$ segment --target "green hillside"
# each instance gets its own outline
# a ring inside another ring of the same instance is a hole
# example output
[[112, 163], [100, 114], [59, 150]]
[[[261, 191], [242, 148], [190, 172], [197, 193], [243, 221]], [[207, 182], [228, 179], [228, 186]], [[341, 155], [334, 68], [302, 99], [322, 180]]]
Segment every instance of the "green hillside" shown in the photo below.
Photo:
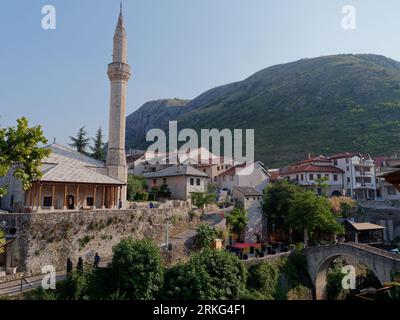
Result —
[[[165, 103], [172, 100], [163, 100], [165, 108], [158, 108], [156, 117], [149, 116], [145, 127], [165, 128], [169, 120], [178, 120], [181, 128], [254, 128], [256, 136], [256, 158], [262, 161], [269, 167], [281, 166], [303, 158], [310, 152], [328, 154], [344, 151], [357, 151], [380, 155], [398, 149], [400, 133], [400, 63], [382, 56], [372, 55], [337, 55], [302, 60], [265, 69], [242, 81], [216, 88], [206, 92], [192, 101], [179, 101], [179, 103]], [[127, 130], [127, 146], [132, 147], [145, 147], [145, 131], [135, 130], [135, 123], [149, 111], [145, 105], [128, 117]]]

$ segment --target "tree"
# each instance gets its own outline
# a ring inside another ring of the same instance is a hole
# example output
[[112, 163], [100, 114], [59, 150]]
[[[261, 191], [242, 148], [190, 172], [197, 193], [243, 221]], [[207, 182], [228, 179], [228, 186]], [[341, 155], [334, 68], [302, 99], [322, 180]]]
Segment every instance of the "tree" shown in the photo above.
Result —
[[309, 232], [313, 232], [317, 229], [325, 232], [340, 233], [344, 231], [341, 225], [337, 223], [335, 218], [331, 211], [331, 208], [326, 198], [318, 197], [311, 191], [298, 193], [291, 199], [288, 218], [288, 222], [291, 228], [298, 231], [303, 231], [304, 237], [304, 245], [307, 246], [308, 242], [308, 236]]
[[287, 222], [287, 218], [290, 206], [290, 200], [297, 194], [304, 191], [298, 186], [286, 180], [282, 180], [275, 183], [271, 184], [267, 186], [264, 193], [263, 210], [264, 215], [266, 215], [269, 222], [269, 224], [274, 224], [276, 228], [284, 230], [289, 231], [290, 227]]
[[216, 202], [216, 195], [215, 193], [203, 192], [192, 192], [191, 194], [191, 198], [193, 202], [193, 203], [197, 208], [202, 209], [203, 214], [204, 213], [205, 207]]
[[122, 240], [119, 244], [114, 247], [113, 252], [112, 266], [116, 287], [120, 289], [120, 294], [125, 294], [127, 299], [138, 300], [148, 300], [153, 299], [161, 287], [163, 282], [163, 272], [161, 255], [158, 248], [151, 240], [145, 239], [136, 241], [130, 238]]
[[166, 280], [164, 283], [163, 297], [167, 299], [204, 300], [231, 300], [238, 299], [245, 290], [246, 276], [246, 271], [244, 266], [238, 258], [227, 252], [205, 249], [199, 253], [191, 256], [189, 263], [185, 265], [181, 264], [171, 269], [166, 272]]
[[92, 152], [91, 156], [96, 159], [100, 161], [103, 161], [104, 159], [104, 145], [103, 139], [102, 128], [100, 127], [97, 132], [95, 138], [92, 138], [94, 145], [93, 147], [90, 147], [92, 151]]
[[147, 185], [146, 180], [142, 177], [137, 176], [133, 175], [128, 175], [127, 188], [127, 197], [129, 201], [133, 201], [135, 200], [137, 195], [143, 193], [146, 188], [147, 190]]
[[[30, 188], [32, 181], [40, 179], [42, 175], [40, 168], [42, 159], [49, 155], [50, 151], [51, 150], [40, 147], [39, 144], [46, 144], [47, 141], [43, 134], [41, 126], [29, 127], [27, 118], [21, 118], [17, 120], [17, 125], [18, 126], [0, 129], [0, 177], [5, 176], [14, 164], [15, 165], [13, 175], [15, 178], [21, 181], [23, 189], [26, 190]], [[7, 191], [7, 187], [2, 187], [0, 190], [0, 197], [4, 196]]]
[[315, 180], [317, 188], [321, 191], [321, 194], [319, 195], [326, 196], [327, 196], [327, 192], [329, 187], [328, 180], [329, 182], [329, 178], [325, 176], [320, 178], [319, 178]]
[[248, 271], [249, 275], [247, 282], [248, 287], [255, 290], [259, 292], [267, 299], [272, 300], [278, 285], [279, 276], [279, 272], [277, 267], [266, 261], [251, 266]]
[[85, 129], [85, 127], [81, 127], [75, 137], [70, 136], [72, 143], [69, 145], [76, 148], [78, 152], [83, 154], [87, 155], [87, 151], [86, 151], [89, 146], [89, 144], [90, 138], [87, 138], [87, 132]]
[[201, 248], [209, 248], [218, 236], [218, 232], [215, 228], [205, 222], [197, 227], [197, 235], [196, 239], [198, 243]]
[[230, 213], [226, 216], [226, 220], [229, 224], [231, 228], [231, 231], [237, 233], [239, 237], [239, 241], [241, 240], [241, 236], [240, 236], [242, 232], [245, 228], [248, 221], [247, 212], [247, 211], [242, 208], [236, 208], [234, 209], [233, 209], [231, 213]]

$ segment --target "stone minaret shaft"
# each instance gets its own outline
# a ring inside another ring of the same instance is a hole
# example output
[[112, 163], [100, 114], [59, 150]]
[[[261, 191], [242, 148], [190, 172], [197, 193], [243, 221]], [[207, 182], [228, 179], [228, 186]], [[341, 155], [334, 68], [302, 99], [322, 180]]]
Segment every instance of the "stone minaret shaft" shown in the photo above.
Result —
[[[124, 24], [124, 20], [121, 8], [114, 37], [113, 48], [113, 62], [108, 65], [108, 74], [111, 84], [110, 106], [109, 125], [109, 137], [107, 159], [106, 166], [107, 164], [108, 175], [123, 182], [127, 182], [127, 168], [125, 150], [126, 107], [126, 93], [128, 81], [131, 75], [131, 71], [130, 67], [127, 63], [127, 38]], [[124, 207], [126, 202], [126, 187], [122, 189], [121, 199]]]

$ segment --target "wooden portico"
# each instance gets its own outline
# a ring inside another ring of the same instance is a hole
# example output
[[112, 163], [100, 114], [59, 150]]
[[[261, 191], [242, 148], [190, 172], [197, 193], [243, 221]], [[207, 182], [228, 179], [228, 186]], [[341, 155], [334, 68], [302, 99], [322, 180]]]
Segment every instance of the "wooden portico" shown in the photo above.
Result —
[[32, 183], [32, 187], [25, 192], [25, 211], [32, 212], [54, 210], [68, 210], [91, 209], [114, 209], [118, 208], [121, 197], [121, 191], [124, 184], [95, 184], [87, 183], [65, 182], [37, 181]]

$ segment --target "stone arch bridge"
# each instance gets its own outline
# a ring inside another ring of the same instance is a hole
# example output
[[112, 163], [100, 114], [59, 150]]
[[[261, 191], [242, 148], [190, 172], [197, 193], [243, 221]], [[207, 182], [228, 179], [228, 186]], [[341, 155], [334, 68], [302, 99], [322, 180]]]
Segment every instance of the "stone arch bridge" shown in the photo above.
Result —
[[307, 260], [307, 269], [315, 289], [316, 299], [319, 300], [326, 299], [327, 295], [326, 289], [327, 285], [326, 281], [328, 268], [335, 258], [341, 257], [345, 258], [348, 263], [354, 265], [358, 262], [365, 264], [369, 269], [373, 271], [382, 285], [386, 282], [392, 281], [392, 274], [395, 272], [400, 272], [400, 256], [380, 249], [363, 244], [355, 243], [344, 243], [332, 245], [308, 247], [303, 250]]

